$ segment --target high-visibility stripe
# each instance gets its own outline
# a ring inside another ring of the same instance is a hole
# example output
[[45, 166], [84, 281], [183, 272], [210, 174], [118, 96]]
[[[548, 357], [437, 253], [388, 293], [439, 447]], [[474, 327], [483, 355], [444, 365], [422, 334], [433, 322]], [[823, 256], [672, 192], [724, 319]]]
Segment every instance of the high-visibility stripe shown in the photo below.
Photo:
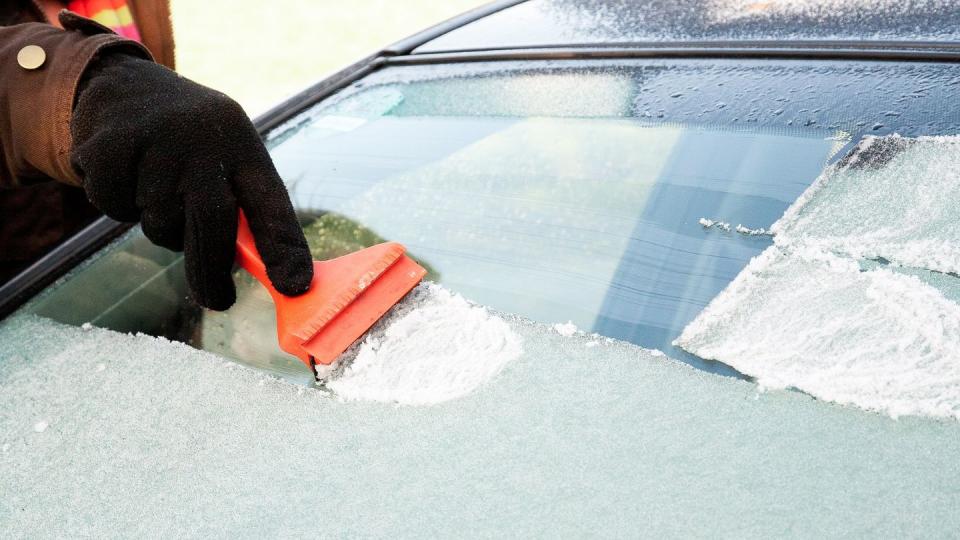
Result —
[[120, 36], [138, 41], [142, 40], [138, 30], [134, 24], [130, 24], [119, 27], [112, 29]]
[[111, 29], [119, 35], [140, 41], [140, 35], [136, 27], [131, 13], [127, 4], [127, 0], [71, 0], [68, 5], [68, 9], [78, 14], [91, 19]]
[[85, 16], [90, 13], [95, 13], [107, 9], [113, 9], [112, 0], [78, 0], [80, 1], [71, 2], [71, 4], [81, 4], [86, 13], [79, 13]]
[[88, 17], [100, 23], [111, 28], [133, 24], [132, 16], [127, 6], [124, 6], [118, 10], [110, 8], [102, 10]]

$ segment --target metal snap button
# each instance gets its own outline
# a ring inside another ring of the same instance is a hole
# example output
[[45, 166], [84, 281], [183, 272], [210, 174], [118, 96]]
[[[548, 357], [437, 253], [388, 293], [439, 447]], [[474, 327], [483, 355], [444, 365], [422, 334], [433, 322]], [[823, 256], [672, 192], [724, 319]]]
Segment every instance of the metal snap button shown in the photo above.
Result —
[[42, 47], [35, 45], [29, 45], [24, 47], [18, 52], [17, 59], [18, 62], [21, 67], [28, 70], [34, 70], [42, 66], [46, 59], [46, 53]]

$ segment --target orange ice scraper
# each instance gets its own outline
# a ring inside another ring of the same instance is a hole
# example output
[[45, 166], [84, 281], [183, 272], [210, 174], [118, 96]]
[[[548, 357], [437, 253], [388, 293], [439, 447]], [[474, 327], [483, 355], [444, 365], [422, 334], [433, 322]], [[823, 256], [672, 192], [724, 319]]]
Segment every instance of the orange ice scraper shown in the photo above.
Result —
[[423, 279], [427, 271], [405, 254], [405, 246], [394, 242], [381, 243], [329, 261], [314, 261], [314, 276], [310, 288], [305, 294], [294, 297], [285, 296], [274, 289], [266, 273], [265, 266], [255, 246], [253, 236], [245, 217], [241, 211], [237, 239], [237, 259], [240, 266], [249, 272], [270, 292], [276, 307], [278, 339], [281, 349], [299, 358], [317, 374], [325, 369], [405, 295]]

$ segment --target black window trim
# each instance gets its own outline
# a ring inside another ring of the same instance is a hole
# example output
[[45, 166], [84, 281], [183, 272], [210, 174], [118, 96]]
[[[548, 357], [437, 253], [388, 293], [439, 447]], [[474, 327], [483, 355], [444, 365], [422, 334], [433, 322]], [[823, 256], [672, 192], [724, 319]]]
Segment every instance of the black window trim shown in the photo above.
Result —
[[883, 40], [857, 39], [798, 39], [784, 40], [772, 39], [750, 40], [726, 40], [671, 40], [588, 43], [571, 42], [567, 43], [551, 43], [517, 46], [499, 46], [476, 48], [444, 49], [425, 51], [413, 51], [409, 54], [430, 55], [445, 53], [456, 53], [526, 49], [562, 49], [583, 48], [591, 49], [607, 48], [616, 49], [641, 48], [699, 48], [722, 49], [754, 48], [763, 49], [846, 49], [881, 50], [938, 49], [949, 51], [960, 49], [960, 43], [951, 41]]
[[763, 41], [759, 42], [741, 41], [708, 41], [704, 42], [647, 42], [618, 45], [587, 46], [583, 45], [554, 45], [541, 47], [446, 51], [395, 56], [381, 59], [384, 65], [423, 65], [428, 64], [527, 60], [620, 59], [639, 58], [719, 58], [798, 59], [953, 63], [960, 62], [960, 44], [946, 44], [942, 42], [895, 42], [905, 48], [892, 48], [889, 42], [853, 41]]
[[[446, 33], [526, 0], [497, 0], [427, 29], [387, 47], [329, 76], [276, 106], [253, 121], [262, 138], [291, 118], [345, 87], [385, 66], [490, 61], [651, 58], [747, 58], [826, 59], [867, 61], [960, 62], [960, 43], [945, 42], [873, 41], [727, 41], [649, 42], [600, 46], [552, 45], [543, 47], [464, 50], [429, 53], [415, 53], [418, 47]], [[4, 318], [88, 257], [131, 228], [132, 224], [119, 222], [102, 217], [51, 251], [0, 288], [0, 319]]]

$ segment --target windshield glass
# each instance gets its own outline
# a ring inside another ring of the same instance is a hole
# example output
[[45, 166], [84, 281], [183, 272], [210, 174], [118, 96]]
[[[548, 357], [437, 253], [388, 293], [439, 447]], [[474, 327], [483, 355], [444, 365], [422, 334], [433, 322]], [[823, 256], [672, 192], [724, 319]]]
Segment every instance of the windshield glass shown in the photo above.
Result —
[[[772, 244], [769, 229], [832, 159], [847, 153], [862, 133], [942, 134], [959, 122], [956, 110], [945, 111], [941, 82], [960, 78], [955, 66], [882, 64], [655, 61], [640, 63], [514, 63], [386, 69], [355, 84], [273, 132], [267, 142], [287, 184], [316, 258], [330, 258], [388, 239], [402, 242], [429, 271], [428, 278], [478, 303], [544, 323], [565, 325], [657, 349], [709, 371], [738, 375], [734, 369], [673, 346], [672, 341], [749, 262]], [[202, 313], [185, 302], [180, 256], [152, 246], [135, 230], [34, 302], [31, 311], [66, 322], [162, 335], [306, 382], [311, 376], [300, 362], [277, 350], [274, 315], [267, 293], [246, 274], [238, 270], [238, 305], [224, 313]], [[876, 89], [867, 98], [844, 97], [835, 88], [854, 85]]]

